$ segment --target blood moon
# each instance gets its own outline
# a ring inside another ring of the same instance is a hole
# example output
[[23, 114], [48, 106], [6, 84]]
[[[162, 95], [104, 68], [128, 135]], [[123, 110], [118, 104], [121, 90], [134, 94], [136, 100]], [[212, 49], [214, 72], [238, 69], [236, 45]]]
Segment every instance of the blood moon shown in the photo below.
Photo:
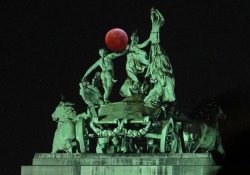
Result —
[[119, 28], [115, 28], [110, 30], [109, 30], [106, 35], [105, 38], [105, 43], [107, 47], [111, 50], [116, 52], [123, 51], [126, 47], [128, 43], [128, 37], [127, 33], [123, 30]]

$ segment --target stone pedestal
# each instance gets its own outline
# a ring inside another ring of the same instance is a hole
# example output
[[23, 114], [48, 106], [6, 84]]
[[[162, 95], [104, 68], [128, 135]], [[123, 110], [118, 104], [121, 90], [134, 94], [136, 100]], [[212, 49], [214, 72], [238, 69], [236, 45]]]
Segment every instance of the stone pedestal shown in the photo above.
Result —
[[54, 154], [48, 153], [38, 153], [33, 157], [33, 166], [22, 166], [21, 175], [215, 175], [220, 168], [220, 166], [216, 166], [212, 158], [211, 154], [207, 153], [187, 153], [165, 154], [161, 153], [157, 154], [97, 154], [93, 153], [77, 154], [58, 153]]

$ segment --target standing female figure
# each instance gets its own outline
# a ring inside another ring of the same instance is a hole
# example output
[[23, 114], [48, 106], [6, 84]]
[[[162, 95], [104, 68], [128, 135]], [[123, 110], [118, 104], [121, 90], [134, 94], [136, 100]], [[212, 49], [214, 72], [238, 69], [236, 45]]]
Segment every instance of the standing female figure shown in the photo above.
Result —
[[150, 64], [147, 71], [146, 76], [147, 77], [149, 76], [152, 83], [154, 83], [154, 86], [144, 100], [146, 103], [149, 102], [153, 103], [161, 101], [171, 102], [175, 101], [175, 92], [174, 94], [175, 81], [173, 73], [173, 70], [168, 57], [163, 49], [159, 46], [160, 40], [160, 27], [163, 26], [163, 25], [165, 21], [162, 15], [157, 9], [153, 8], [151, 8], [151, 16], [152, 27], [149, 39], [150, 39], [151, 43], [150, 53], [149, 54]]

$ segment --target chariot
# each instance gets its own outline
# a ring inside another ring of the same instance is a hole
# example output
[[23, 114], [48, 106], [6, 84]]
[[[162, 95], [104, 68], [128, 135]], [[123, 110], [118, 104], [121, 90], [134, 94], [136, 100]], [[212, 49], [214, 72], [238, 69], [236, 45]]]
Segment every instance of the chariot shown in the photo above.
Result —
[[[79, 84], [80, 88], [80, 94], [83, 100], [88, 106], [87, 112], [77, 115], [72, 111], [72, 107], [62, 101], [53, 115], [53, 119], [59, 119], [59, 124], [55, 135], [53, 147], [53, 152], [56, 152], [59, 148], [67, 152], [72, 152], [72, 147], [76, 147], [78, 152], [83, 153], [91, 152], [91, 149], [96, 148], [95, 153], [117, 153], [121, 152], [126, 153], [131, 152], [135, 153], [147, 152], [154, 153], [158, 152], [165, 153], [181, 153], [183, 147], [188, 152], [196, 152], [199, 146], [207, 150], [218, 149], [220, 153], [224, 153], [219, 136], [218, 125], [218, 119], [224, 119], [224, 113], [217, 105], [209, 104], [202, 113], [198, 116], [197, 120], [192, 120], [177, 110], [175, 105], [176, 99], [174, 90], [175, 86], [175, 80], [172, 67], [168, 57], [160, 44], [159, 32], [161, 27], [165, 21], [160, 12], [156, 8], [151, 8], [150, 13], [152, 28], [149, 38], [142, 43], [138, 43], [139, 37], [135, 31], [131, 36], [131, 41], [123, 51], [110, 53], [104, 48], [99, 49], [99, 57], [95, 63], [87, 69]], [[110, 102], [109, 98], [111, 95], [113, 85], [117, 81], [115, 77], [113, 60], [125, 54], [127, 55], [126, 68], [127, 77], [120, 89], [119, 93], [124, 99], [117, 102]], [[98, 66], [102, 72], [96, 72], [94, 77], [91, 83], [87, 80]], [[148, 53], [142, 49], [150, 43], [152, 44]], [[95, 141], [95, 144], [90, 144], [91, 141]], [[179, 133], [179, 129], [185, 131]]]
[[90, 151], [90, 146], [89, 144], [91, 140], [96, 139], [97, 148], [96, 152], [107, 152], [111, 153], [116, 152], [177, 152], [176, 144], [173, 145], [176, 135], [174, 131], [174, 123], [173, 118], [167, 116], [166, 106], [156, 105], [148, 105], [143, 102], [143, 96], [131, 96], [133, 97], [126, 98], [120, 102], [115, 102], [89, 108], [90, 119], [80, 119], [76, 124], [76, 135], [80, 148], [80, 152], [84, 153]]

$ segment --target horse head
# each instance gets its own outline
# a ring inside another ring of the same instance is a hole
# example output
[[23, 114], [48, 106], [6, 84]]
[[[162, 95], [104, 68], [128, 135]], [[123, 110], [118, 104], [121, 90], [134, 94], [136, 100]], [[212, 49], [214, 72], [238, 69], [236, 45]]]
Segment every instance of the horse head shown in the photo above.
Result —
[[226, 115], [224, 111], [222, 110], [220, 106], [216, 105], [214, 109], [215, 111], [214, 110], [216, 118], [221, 120], [225, 120], [226, 119]]
[[76, 117], [76, 112], [72, 106], [75, 104], [68, 102], [60, 102], [58, 106], [56, 108], [52, 115], [52, 118], [54, 121], [63, 122], [70, 120], [74, 120]]
[[218, 122], [218, 120], [224, 120], [226, 119], [226, 115], [225, 113], [219, 105], [213, 101], [210, 102], [200, 108], [197, 117], [196, 115], [196, 119], [202, 120], [203, 121], [209, 126], [216, 127]]

